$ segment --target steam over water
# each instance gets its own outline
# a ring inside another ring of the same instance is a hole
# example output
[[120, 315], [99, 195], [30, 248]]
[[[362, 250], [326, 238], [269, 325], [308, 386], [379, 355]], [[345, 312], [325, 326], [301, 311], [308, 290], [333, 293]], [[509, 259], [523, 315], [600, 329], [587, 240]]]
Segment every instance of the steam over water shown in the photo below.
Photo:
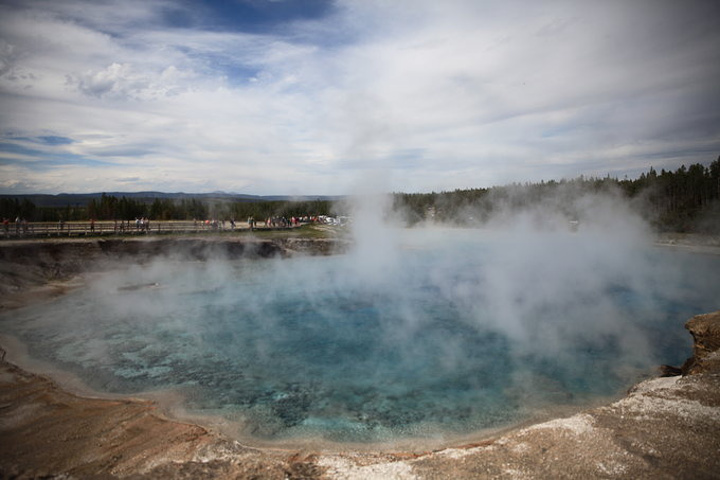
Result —
[[0, 317], [0, 328], [26, 342], [31, 354], [79, 374], [91, 387], [108, 392], [134, 393], [167, 388], [179, 389], [191, 411], [223, 416], [239, 423], [244, 434], [273, 439], [313, 436], [335, 441], [380, 441], [413, 436], [425, 437], [504, 426], [526, 419], [547, 406], [587, 403], [597, 396], [616, 395], [661, 363], [680, 364], [690, 353], [690, 338], [682, 325], [691, 315], [717, 309], [720, 296], [720, 258], [650, 248], [645, 242], [613, 241], [609, 235], [567, 232], [536, 234], [529, 240], [521, 232], [491, 233], [479, 230], [408, 231], [388, 235], [392, 244], [345, 255], [266, 261], [213, 261], [201, 263], [164, 260], [145, 267], [131, 266], [96, 279], [89, 288], [63, 297], [48, 305], [30, 307]]

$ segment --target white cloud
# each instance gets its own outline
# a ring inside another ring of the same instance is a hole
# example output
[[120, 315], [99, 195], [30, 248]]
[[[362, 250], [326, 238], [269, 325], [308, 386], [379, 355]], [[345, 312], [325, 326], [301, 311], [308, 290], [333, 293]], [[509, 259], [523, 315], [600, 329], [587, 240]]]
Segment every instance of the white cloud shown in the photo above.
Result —
[[[700, 0], [678, 6], [670, 2], [523, 2], [339, 1], [333, 14], [323, 19], [291, 24], [284, 35], [174, 28], [162, 23], [162, 11], [185, 8], [179, 3], [132, 2], [120, 11], [111, 4], [75, 1], [29, 3], [27, 8], [3, 7], [0, 17], [0, 134], [7, 139], [51, 134], [74, 139], [74, 144], [52, 146], [53, 152], [106, 163], [82, 165], [64, 180], [64, 191], [116, 190], [128, 176], [143, 179], [143, 188], [174, 190], [235, 190], [251, 193], [345, 193], [361, 170], [380, 169], [388, 174], [392, 190], [427, 191], [593, 174], [604, 176], [713, 160], [720, 149], [720, 93], [714, 79], [720, 78], [720, 36], [712, 21], [712, 8]], [[55, 173], [68, 167], [49, 158], [48, 173], [37, 172], [18, 155], [7, 182], [21, 186], [31, 174], [37, 187], [48, 192], [57, 188]], [[74, 177], [93, 178], [92, 186]]]

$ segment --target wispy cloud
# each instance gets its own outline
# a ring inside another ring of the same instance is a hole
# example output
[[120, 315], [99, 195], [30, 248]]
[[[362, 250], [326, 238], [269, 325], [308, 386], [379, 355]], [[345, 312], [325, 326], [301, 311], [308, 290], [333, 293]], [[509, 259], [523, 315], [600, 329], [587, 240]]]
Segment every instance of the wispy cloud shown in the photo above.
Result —
[[[720, 34], [713, 22], [720, 10], [714, 2], [586, 2], [366, 1], [308, 2], [306, 10], [270, 10], [285, 2], [239, 1], [231, 11], [210, 1], [197, 6], [180, 1], [126, 2], [120, 10], [113, 2], [35, 1], [0, 5], [0, 134], [4, 143], [16, 144], [19, 138], [64, 137], [68, 142], [51, 142], [0, 166], [5, 191], [19, 191], [30, 185], [44, 191], [118, 190], [129, 177], [142, 179], [137, 188], [196, 191], [221, 190], [251, 193], [345, 194], [358, 175], [369, 170], [384, 172], [393, 190], [426, 191], [595, 174], [633, 175], [650, 167], [675, 169], [680, 163], [711, 162], [720, 152]], [[78, 160], [72, 173], [57, 181], [69, 155]], [[32, 167], [33, 156], [47, 166], [47, 174]]]

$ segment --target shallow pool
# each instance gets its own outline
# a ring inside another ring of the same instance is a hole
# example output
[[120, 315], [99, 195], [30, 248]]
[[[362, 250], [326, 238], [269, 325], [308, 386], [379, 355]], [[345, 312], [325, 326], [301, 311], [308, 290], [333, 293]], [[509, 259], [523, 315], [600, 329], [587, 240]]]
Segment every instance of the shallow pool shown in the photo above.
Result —
[[522, 422], [548, 406], [587, 404], [599, 396], [614, 396], [662, 363], [679, 365], [690, 353], [691, 340], [682, 325], [691, 315], [717, 309], [720, 296], [720, 259], [570, 233], [523, 236], [467, 230], [435, 232], [400, 232], [389, 242], [346, 255], [269, 260], [189, 262], [161, 261], [146, 266], [124, 265], [114, 272], [94, 277], [88, 286], [47, 304], [34, 306], [0, 316], [0, 331], [14, 335], [27, 344], [31, 355], [78, 374], [91, 388], [112, 393], [133, 393], [171, 388], [183, 393], [187, 409], [197, 413], [220, 415], [238, 424], [242, 433], [264, 439], [316, 437], [342, 442], [364, 442], [465, 433]]

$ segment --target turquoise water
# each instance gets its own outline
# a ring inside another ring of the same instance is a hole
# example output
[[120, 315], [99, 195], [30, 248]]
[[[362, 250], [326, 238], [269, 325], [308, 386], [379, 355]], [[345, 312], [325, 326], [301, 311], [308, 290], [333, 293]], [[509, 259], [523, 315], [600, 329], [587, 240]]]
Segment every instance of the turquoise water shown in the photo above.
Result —
[[317, 437], [343, 442], [365, 442], [469, 432], [516, 423], [551, 405], [582, 405], [599, 396], [618, 394], [661, 363], [679, 365], [690, 353], [690, 338], [682, 324], [692, 315], [717, 309], [720, 296], [720, 258], [650, 248], [640, 245], [617, 245], [578, 235], [550, 235], [532, 240], [461, 232], [450, 243], [445, 235], [403, 236], [390, 248], [359, 254], [257, 261], [159, 262], [146, 266], [128, 266], [93, 279], [89, 286], [43, 306], [34, 306], [0, 316], [0, 328], [27, 343], [31, 355], [78, 374], [91, 388], [112, 393], [133, 393], [171, 388], [180, 390], [190, 411], [223, 416], [238, 423], [245, 434], [266, 439]]

